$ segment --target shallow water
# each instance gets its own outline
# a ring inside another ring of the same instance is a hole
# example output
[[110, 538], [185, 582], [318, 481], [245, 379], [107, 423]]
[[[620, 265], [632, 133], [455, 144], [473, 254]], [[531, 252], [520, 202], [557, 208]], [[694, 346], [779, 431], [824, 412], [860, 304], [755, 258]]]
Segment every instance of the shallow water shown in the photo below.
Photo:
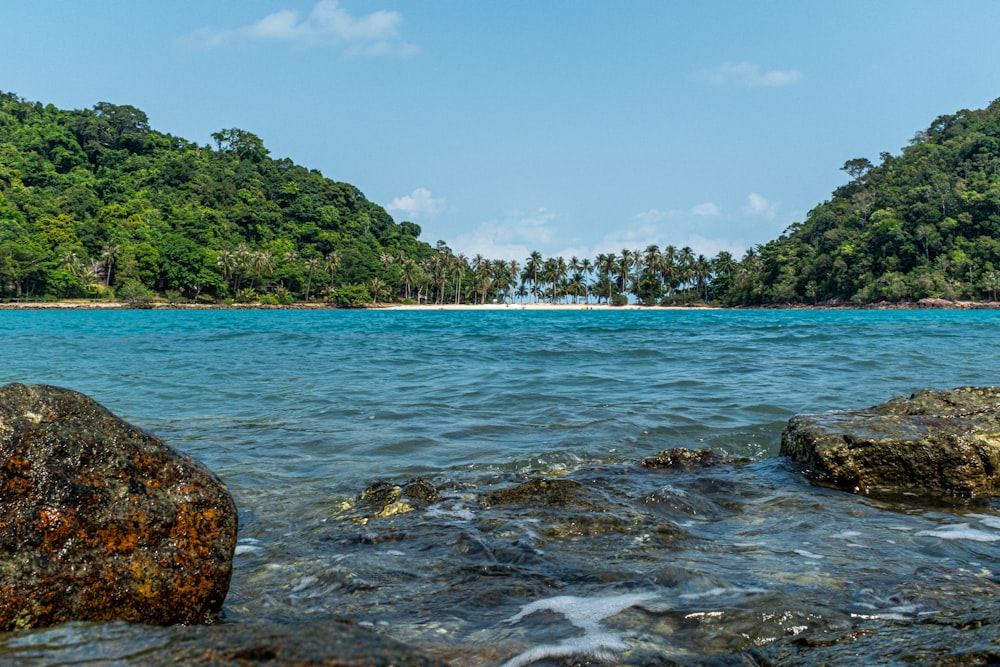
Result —
[[[86, 392], [120, 415], [206, 463], [227, 482], [241, 510], [241, 533], [226, 621], [351, 618], [462, 666], [617, 662], [621, 664], [914, 664], [994, 649], [1000, 514], [992, 503], [861, 497], [812, 486], [789, 461], [776, 457], [781, 431], [791, 414], [867, 406], [926, 387], [1000, 384], [1000, 313], [899, 311], [479, 311], [475, 312], [203, 311], [0, 311], [1, 382], [52, 383]], [[129, 656], [170, 651], [171, 633], [117, 624], [71, 626], [0, 636], [0, 662], [26, 664], [127, 664]], [[398, 486], [418, 475], [439, 489], [439, 502], [379, 519], [356, 496], [378, 479]], [[535, 477], [575, 482], [583, 491], [579, 502], [538, 506], [490, 504], [483, 497]], [[651, 470], [635, 463], [673, 447], [708, 448], [750, 460], [747, 464], [684, 470]]]

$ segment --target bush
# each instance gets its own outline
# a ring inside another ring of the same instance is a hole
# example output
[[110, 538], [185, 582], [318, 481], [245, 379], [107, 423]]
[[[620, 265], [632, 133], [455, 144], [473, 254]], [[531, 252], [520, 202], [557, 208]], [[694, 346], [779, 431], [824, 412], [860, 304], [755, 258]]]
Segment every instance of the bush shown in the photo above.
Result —
[[149, 305], [152, 301], [154, 297], [153, 292], [139, 281], [134, 279], [127, 281], [116, 290], [117, 298], [126, 303], [131, 307], [141, 307]]
[[624, 306], [628, 304], [628, 299], [626, 295], [620, 294], [613, 294], [610, 299], [610, 305], [618, 307]]
[[185, 300], [183, 295], [180, 291], [176, 290], [165, 290], [164, 296], [169, 304], [176, 304], [180, 303]]
[[236, 302], [241, 303], [253, 303], [259, 301], [259, 295], [255, 289], [251, 288], [245, 288], [238, 291], [235, 298]]
[[350, 308], [355, 308], [362, 307], [372, 302], [372, 298], [368, 290], [364, 285], [358, 284], [352, 284], [343, 286], [335, 290], [332, 295], [333, 300], [338, 306]]

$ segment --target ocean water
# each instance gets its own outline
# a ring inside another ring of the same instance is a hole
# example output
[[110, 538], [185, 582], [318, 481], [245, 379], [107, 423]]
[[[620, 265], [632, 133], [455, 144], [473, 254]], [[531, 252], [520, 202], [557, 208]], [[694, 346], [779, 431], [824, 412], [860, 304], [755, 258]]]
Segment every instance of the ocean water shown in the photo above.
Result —
[[[1000, 507], [990, 501], [934, 502], [908, 497], [862, 497], [814, 486], [793, 463], [777, 456], [781, 431], [792, 414], [865, 407], [917, 389], [1000, 384], [1000, 311], [719, 311], [673, 310], [536, 312], [513, 309], [500, 311], [0, 311], [0, 383], [55, 384], [84, 392], [128, 420], [205, 463], [225, 480], [240, 509], [241, 531], [225, 618], [228, 623], [349, 618], [458, 665], [665, 664], [914, 664], [997, 650], [995, 597], [1000, 591]], [[0, 664], [127, 664], [131, 655], [170, 651], [171, 642], [140, 627], [73, 624], [61, 628], [0, 635]], [[562, 480], [582, 490], [582, 500], [535, 505], [488, 502], [489, 494], [533, 479]], [[675, 447], [709, 448], [750, 462], [685, 471], [641, 469], [637, 461]], [[380, 517], [358, 497], [369, 485], [404, 486], [416, 477], [436, 487], [435, 503], [402, 502]]]

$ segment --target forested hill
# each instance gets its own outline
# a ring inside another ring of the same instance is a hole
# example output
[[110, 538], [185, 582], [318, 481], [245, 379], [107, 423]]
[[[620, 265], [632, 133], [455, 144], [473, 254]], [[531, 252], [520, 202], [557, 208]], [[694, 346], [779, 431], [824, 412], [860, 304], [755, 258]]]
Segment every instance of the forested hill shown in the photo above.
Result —
[[145, 114], [135, 107], [101, 103], [88, 110], [67, 111], [0, 92], [0, 298], [93, 298], [240, 301], [288, 303], [321, 299], [345, 306], [392, 300], [448, 302], [603, 300], [612, 303], [676, 304], [706, 301], [734, 305], [901, 302], [930, 297], [995, 301], [1000, 290], [1000, 99], [985, 109], [939, 117], [896, 156], [883, 152], [877, 165], [862, 157], [845, 162], [850, 181], [777, 239], [750, 249], [738, 262], [726, 251], [711, 259], [672, 245], [632, 248], [591, 258], [544, 258], [535, 251], [522, 262], [454, 254], [442, 240], [432, 247], [418, 239], [420, 228], [411, 222], [398, 222], [351, 184], [333, 181], [288, 159], [272, 159], [262, 140], [247, 130], [225, 129], [211, 135], [215, 145], [203, 145], [152, 130]]
[[418, 239], [420, 227], [407, 221], [398, 225], [382, 207], [366, 199], [356, 186], [331, 180], [288, 159], [272, 159], [260, 138], [245, 130], [227, 129], [213, 134], [214, 146], [198, 144], [151, 129], [146, 114], [135, 107], [101, 103], [88, 110], [67, 111], [0, 92], [0, 297], [104, 297], [123, 292], [151, 295], [153, 291], [180, 299], [233, 298], [290, 302], [340, 290], [347, 300], [370, 300], [370, 291], [386, 290], [388, 277], [402, 284], [404, 268], [437, 253]]
[[984, 110], [964, 111], [937, 118], [926, 131], [918, 132], [898, 157], [883, 153], [877, 166], [864, 157], [850, 160], [843, 166], [851, 180], [808, 214], [805, 221], [792, 225], [782, 237], [750, 250], [716, 293], [730, 303], [746, 304], [837, 301], [849, 303], [898, 302], [930, 297], [957, 299], [995, 300], [1000, 286], [1000, 99]]

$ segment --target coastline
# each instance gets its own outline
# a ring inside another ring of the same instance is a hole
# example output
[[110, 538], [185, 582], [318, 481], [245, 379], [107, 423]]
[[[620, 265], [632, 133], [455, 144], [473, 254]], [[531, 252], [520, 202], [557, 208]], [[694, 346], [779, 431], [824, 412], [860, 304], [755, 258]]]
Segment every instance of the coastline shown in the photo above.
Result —
[[922, 299], [916, 302], [895, 303], [883, 302], [868, 304], [796, 304], [748, 306], [724, 306], [699, 304], [670, 306], [631, 304], [620, 306], [605, 304], [562, 304], [540, 303], [511, 304], [501, 303], [479, 304], [408, 304], [388, 303], [372, 304], [358, 309], [348, 309], [325, 303], [299, 303], [280, 305], [253, 303], [178, 303], [156, 302], [134, 305], [123, 302], [79, 299], [75, 300], [0, 302], [0, 310], [119, 310], [123, 309], [142, 310], [381, 310], [416, 311], [620, 311], [761, 310], [1000, 310], [1000, 301], [953, 301], [942, 299]]
[[124, 309], [147, 310], [358, 310], [439, 311], [487, 311], [500, 310], [547, 311], [571, 311], [590, 310], [613, 311], [662, 310], [724, 310], [719, 306], [694, 305], [690, 306], [650, 306], [635, 304], [616, 306], [605, 304], [556, 304], [546, 303], [512, 304], [497, 303], [485, 304], [405, 304], [387, 303], [373, 304], [362, 308], [348, 309], [325, 303], [298, 303], [283, 305], [274, 305], [254, 303], [213, 304], [152, 302], [137, 306], [115, 301], [67, 300], [51, 301], [28, 301], [0, 303], [0, 310], [113, 310]]

